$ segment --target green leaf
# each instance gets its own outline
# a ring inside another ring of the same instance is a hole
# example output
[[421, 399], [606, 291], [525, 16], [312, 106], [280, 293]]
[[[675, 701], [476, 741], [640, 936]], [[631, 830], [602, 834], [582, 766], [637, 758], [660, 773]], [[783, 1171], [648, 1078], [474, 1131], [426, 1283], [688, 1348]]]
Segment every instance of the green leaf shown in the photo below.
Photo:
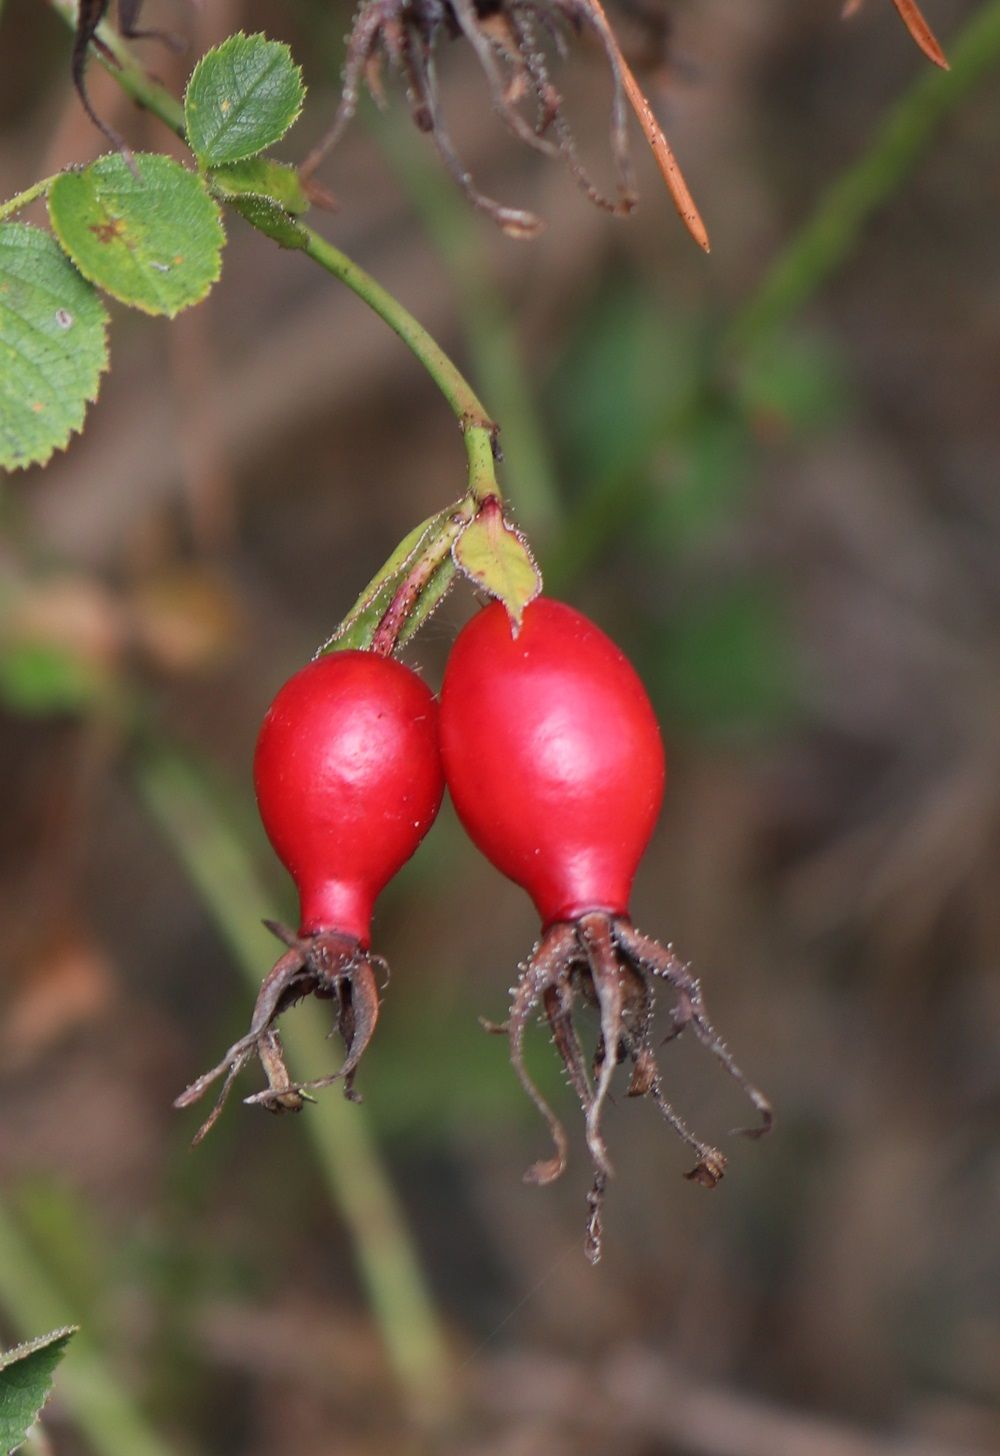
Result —
[[49, 1394], [55, 1369], [65, 1352], [68, 1342], [76, 1332], [76, 1327], [65, 1327], [0, 1355], [0, 1450], [8, 1456], [22, 1445], [30, 1428], [36, 1419]]
[[185, 96], [185, 120], [189, 144], [203, 166], [214, 166], [251, 157], [278, 141], [298, 117], [305, 94], [300, 69], [293, 61], [288, 47], [258, 34], [247, 36], [239, 32], [202, 57], [191, 76]]
[[427, 549], [453, 516], [457, 507], [451, 506], [426, 519], [405, 536], [381, 568], [365, 587], [322, 650], [366, 649], [370, 644], [375, 631], [391, 600], [396, 588], [422, 548]]
[[250, 223], [286, 248], [301, 249], [308, 245], [307, 232], [293, 220], [308, 211], [310, 204], [295, 169], [270, 159], [258, 157], [214, 169], [208, 173], [208, 183], [213, 195], [228, 203]]
[[520, 628], [524, 609], [542, 590], [541, 576], [527, 546], [525, 537], [505, 521], [499, 504], [494, 498], [484, 502], [477, 516], [464, 530], [453, 547], [454, 562], [475, 585], [503, 602], [516, 631]]
[[20, 222], [0, 226], [0, 467], [11, 470], [35, 463], [44, 464], [55, 449], [65, 448], [73, 432], [82, 429], [87, 403], [96, 400], [101, 372], [107, 367], [107, 314], [101, 301], [47, 233]]
[[310, 209], [310, 202], [295, 168], [269, 158], [257, 157], [212, 169], [208, 174], [209, 186], [215, 195], [226, 201], [247, 194], [270, 199], [292, 216], [304, 215]]
[[279, 205], [270, 198], [247, 193], [229, 198], [229, 204], [253, 226], [273, 239], [282, 247], [289, 249], [305, 249], [308, 245], [308, 235], [305, 229]]
[[122, 156], [112, 153], [79, 172], [61, 173], [49, 193], [49, 214], [56, 237], [84, 276], [118, 300], [149, 313], [171, 316], [203, 299], [219, 276], [224, 235], [217, 202], [209, 195], [205, 181], [165, 155], [137, 154], [134, 159], [139, 175], [133, 173]]

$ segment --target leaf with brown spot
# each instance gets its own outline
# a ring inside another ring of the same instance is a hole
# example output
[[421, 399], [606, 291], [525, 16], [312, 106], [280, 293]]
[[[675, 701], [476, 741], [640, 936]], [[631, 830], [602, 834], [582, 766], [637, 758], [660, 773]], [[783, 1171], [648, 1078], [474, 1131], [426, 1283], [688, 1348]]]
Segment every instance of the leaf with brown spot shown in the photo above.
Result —
[[56, 237], [77, 268], [90, 281], [120, 301], [148, 313], [171, 316], [203, 299], [219, 276], [224, 235], [218, 205], [209, 194], [205, 180], [169, 157], [156, 154], [135, 154], [134, 171], [120, 155], [106, 155], [82, 171], [61, 173], [49, 191], [49, 215]]

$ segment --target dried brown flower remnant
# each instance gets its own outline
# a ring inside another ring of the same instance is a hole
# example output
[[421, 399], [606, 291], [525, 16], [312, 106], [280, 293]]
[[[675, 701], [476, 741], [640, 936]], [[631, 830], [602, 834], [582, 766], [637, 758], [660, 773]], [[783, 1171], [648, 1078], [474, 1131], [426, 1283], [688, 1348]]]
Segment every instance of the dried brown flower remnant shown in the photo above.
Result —
[[[926, 56], [935, 64], [945, 70], [949, 69], [948, 61], [934, 33], [915, 0], [893, 0], [894, 5], [913, 39]], [[844, 0], [842, 13], [846, 19], [860, 11], [865, 0]]]
[[[480, 192], [456, 151], [442, 117], [435, 68], [435, 47], [441, 36], [465, 38], [473, 48], [487, 80], [495, 109], [516, 138], [546, 155], [562, 157], [590, 201], [616, 215], [629, 214], [637, 200], [629, 159], [626, 101], [636, 113], [682, 219], [701, 247], [708, 249], [707, 232], [649, 102], [624, 57], [600, 0], [362, 0], [348, 39], [342, 97], [330, 129], [302, 165], [301, 174], [306, 182], [341, 136], [356, 111], [362, 83], [382, 103], [382, 68], [386, 58], [403, 78], [411, 113], [418, 127], [429, 134], [452, 177], [473, 204], [495, 220], [508, 235], [528, 238], [544, 226], [533, 213], [505, 206]], [[589, 28], [605, 53], [613, 81], [610, 133], [617, 194], [609, 198], [596, 187], [580, 161], [559, 93], [550, 77], [542, 39], [547, 39], [561, 57], [566, 53], [566, 30], [578, 35]], [[533, 104], [533, 116], [525, 115], [524, 104]]]
[[[675, 998], [665, 1045], [689, 1028], [743, 1090], [758, 1113], [759, 1124], [735, 1131], [757, 1139], [772, 1126], [772, 1108], [766, 1096], [744, 1076], [707, 1015], [699, 981], [668, 947], [639, 932], [627, 918], [597, 911], [550, 926], [532, 952], [513, 991], [509, 1019], [501, 1026], [484, 1023], [489, 1030], [508, 1034], [512, 1064], [525, 1090], [548, 1124], [554, 1147], [553, 1156], [530, 1167], [524, 1180], [540, 1185], [554, 1181], [565, 1169], [568, 1145], [565, 1130], [527, 1071], [524, 1059], [524, 1033], [540, 1005], [569, 1082], [582, 1106], [594, 1176], [588, 1199], [587, 1257], [596, 1264], [601, 1254], [603, 1200], [612, 1170], [600, 1125], [615, 1068], [630, 1062], [632, 1069], [626, 1095], [631, 1098], [649, 1097], [675, 1132], [695, 1152], [695, 1166], [684, 1176], [710, 1189], [722, 1179], [726, 1165], [725, 1154], [697, 1137], [665, 1096], [653, 1044], [653, 995], [657, 979], [672, 989]], [[582, 1048], [574, 1013], [578, 1002], [597, 1009], [601, 1021], [597, 1046], [590, 1068]]]

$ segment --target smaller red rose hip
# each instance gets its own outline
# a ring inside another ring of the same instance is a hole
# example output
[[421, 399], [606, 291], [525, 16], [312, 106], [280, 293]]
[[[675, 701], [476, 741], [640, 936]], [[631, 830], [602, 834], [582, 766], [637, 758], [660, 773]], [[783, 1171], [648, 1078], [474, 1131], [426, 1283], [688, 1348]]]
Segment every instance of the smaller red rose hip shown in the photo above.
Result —
[[[568, 1144], [561, 1124], [528, 1075], [523, 1058], [524, 1030], [541, 1005], [571, 1085], [580, 1099], [595, 1176], [589, 1200], [588, 1255], [599, 1258], [602, 1193], [611, 1168], [601, 1130], [601, 1116], [616, 1065], [632, 1062], [629, 1097], [649, 1095], [672, 1127], [696, 1153], [697, 1163], [687, 1177], [713, 1187], [725, 1168], [724, 1154], [695, 1137], [663, 1095], [652, 1043], [653, 980], [660, 977], [674, 992], [669, 1039], [689, 1027], [741, 1085], [762, 1117], [755, 1136], [771, 1125], [768, 1100], [744, 1078], [708, 1018], [698, 981], [672, 952], [632, 927], [628, 905], [634, 875], [660, 812], [665, 774], [663, 746], [653, 709], [640, 679], [620, 649], [592, 621], [565, 604], [539, 597], [525, 609], [521, 631], [515, 637], [506, 610], [497, 602], [479, 612], [460, 633], [449, 657], [441, 698], [442, 751], [449, 790], [469, 836], [498, 869], [530, 892], [542, 918], [543, 933], [516, 985], [507, 1024], [512, 1062], [527, 1092], [550, 1125], [556, 1156], [533, 1166], [525, 1177], [531, 1182], [547, 1183], [563, 1172]], [[592, 1067], [585, 1060], [573, 1014], [577, 998], [599, 1011], [600, 1032]]]
[[[371, 919], [376, 896], [416, 849], [436, 817], [445, 787], [438, 743], [437, 703], [418, 675], [393, 659], [362, 651], [346, 651], [321, 657], [292, 676], [279, 691], [265, 716], [255, 752], [254, 779], [260, 813], [268, 838], [296, 884], [301, 907], [298, 933], [267, 922], [289, 948], [263, 982], [249, 1031], [216, 1066], [185, 1091], [174, 1105], [185, 1107], [198, 1100], [213, 1082], [225, 1075], [221, 1097], [195, 1140], [201, 1140], [217, 1119], [236, 1074], [256, 1054], [268, 1078], [268, 1090], [246, 1099], [275, 1111], [300, 1110], [304, 1092], [343, 1078], [346, 1096], [355, 1097], [353, 1079], [380, 1010], [374, 969], [381, 962], [369, 952]], [[333, 1000], [347, 1054], [338, 1072], [306, 1083], [290, 1082], [275, 1023], [283, 1011], [309, 993]]]

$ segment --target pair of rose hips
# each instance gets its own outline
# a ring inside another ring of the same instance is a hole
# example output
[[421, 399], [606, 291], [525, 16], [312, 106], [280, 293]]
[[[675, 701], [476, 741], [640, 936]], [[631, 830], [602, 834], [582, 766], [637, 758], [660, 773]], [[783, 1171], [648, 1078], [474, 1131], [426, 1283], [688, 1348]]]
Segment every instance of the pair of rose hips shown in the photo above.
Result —
[[[660, 731], [645, 688], [621, 650], [586, 617], [563, 603], [541, 597], [527, 607], [517, 636], [501, 603], [486, 606], [463, 628], [450, 652], [439, 703], [416, 673], [392, 658], [358, 650], [335, 653], [313, 661], [283, 685], [265, 717], [255, 754], [254, 777], [261, 817], [271, 842], [298, 886], [301, 914], [298, 934], [271, 925], [288, 948], [263, 984], [249, 1033], [177, 1101], [186, 1107], [223, 1075], [223, 1093], [199, 1137], [212, 1126], [236, 1073], [256, 1054], [270, 1085], [250, 1099], [275, 1111], [300, 1109], [306, 1091], [343, 1078], [347, 1096], [378, 1016], [377, 959], [370, 951], [370, 924], [375, 898], [421, 842], [437, 815], [446, 783], [468, 835], [498, 869], [529, 892], [542, 918], [542, 935], [513, 990], [507, 1032], [514, 1068], [551, 1130], [555, 1155], [528, 1170], [527, 1181], [547, 1184], [565, 1167], [567, 1142], [560, 1122], [529, 1077], [522, 1058], [525, 1027], [540, 1006], [583, 1112], [595, 1177], [589, 1198], [588, 1253], [599, 1256], [601, 1199], [610, 1170], [600, 1119], [615, 1066], [631, 1062], [628, 1096], [649, 1095], [698, 1158], [688, 1177], [712, 1187], [723, 1174], [724, 1156], [695, 1137], [665, 1098], [652, 1047], [653, 977], [663, 978], [675, 993], [668, 1040], [689, 1026], [750, 1096], [761, 1117], [758, 1134], [771, 1124], [768, 1101], [741, 1074], [707, 1017], [698, 982], [670, 950], [636, 931], [627, 915], [632, 880], [658, 817], [666, 770]], [[339, 1072], [310, 1082], [292, 1083], [285, 1068], [275, 1021], [285, 1009], [308, 993], [333, 1000], [347, 1052]], [[578, 998], [596, 1009], [600, 1025], [595, 1058], [587, 1065], [573, 1013]]]

